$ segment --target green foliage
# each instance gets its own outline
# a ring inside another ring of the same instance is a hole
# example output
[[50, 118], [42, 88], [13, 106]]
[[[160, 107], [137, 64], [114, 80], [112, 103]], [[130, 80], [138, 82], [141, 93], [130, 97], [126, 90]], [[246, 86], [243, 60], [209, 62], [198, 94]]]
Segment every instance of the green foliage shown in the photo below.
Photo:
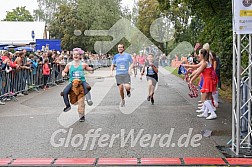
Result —
[[159, 2], [158, 4], [157, 0], [139, 0], [138, 4], [139, 8], [139, 14], [137, 24], [137, 26], [141, 32], [145, 34], [147, 37], [151, 37], [150, 34], [150, 27], [154, 20], [155, 20], [160, 17], [161, 11], [160, 13], [159, 6]]
[[[232, 76], [232, 70], [230, 69], [232, 66], [232, 13], [231, 15], [232, 9], [232, 2], [227, 0], [220, 0], [222, 1], [217, 0], [203, 1], [200, 3], [195, 0], [190, 0], [192, 7], [192, 12], [200, 17], [203, 22], [204, 22], [202, 32], [198, 36], [198, 40], [202, 43], [209, 42], [210, 44], [211, 50], [215, 51], [220, 58], [221, 62], [221, 69], [222, 75], [226, 80], [231, 80]], [[201, 7], [204, 6], [204, 8]]]
[[[62, 39], [62, 49], [71, 49], [75, 47], [80, 47], [84, 49], [84, 50], [93, 51], [93, 47], [96, 40], [112, 40], [111, 37], [89, 37], [84, 35], [85, 30], [107, 30], [111, 28], [120, 18], [123, 12], [121, 11], [120, 2], [116, 0], [99, 0], [95, 1], [91, 0], [80, 0], [73, 3], [69, 3], [60, 5], [54, 15], [54, 19], [50, 22], [49, 27], [51, 34], [52, 38]], [[81, 35], [77, 36], [74, 34], [75, 30], [79, 30], [83, 33]]]
[[169, 10], [165, 11], [166, 12], [165, 15], [172, 21], [175, 26], [175, 29], [176, 31], [174, 36], [176, 44], [181, 42], [183, 41], [187, 41], [188, 37], [192, 36], [186, 32], [188, 28], [189, 24], [189, 20], [191, 15], [191, 12], [188, 7], [187, 4], [180, 2], [182, 1], [174, 0], [171, 4]]
[[194, 44], [200, 41], [199, 40], [198, 38], [201, 33], [203, 29], [204, 23], [198, 16], [195, 16], [191, 18], [191, 22], [189, 26], [185, 32], [186, 36], [187, 34], [186, 39], [190, 42], [192, 43], [190, 44]]
[[[191, 35], [187, 30], [189, 25], [189, 21], [191, 14], [191, 13], [187, 5], [181, 1], [176, 0], [170, 1], [172, 0], [139, 0], [138, 3], [139, 10], [139, 14], [137, 20], [137, 26], [140, 30], [142, 32], [157, 46], [165, 53], [167, 52], [164, 45], [168, 46], [168, 53], [176, 47], [180, 42], [184, 41], [188, 41], [188, 38], [192, 37], [191, 36]], [[150, 34], [150, 27], [155, 20], [160, 17], [167, 18], [171, 21], [174, 26], [175, 30], [176, 30], [174, 36], [173, 35], [174, 40], [169, 41], [167, 45], [167, 44], [160, 43], [156, 42]]]
[[150, 27], [153, 22], [158, 18], [161, 17], [161, 13], [158, 1], [156, 0], [139, 0], [138, 3], [138, 8], [139, 14], [137, 19], [137, 23], [136, 25], [139, 30], [147, 37], [157, 46], [160, 46], [162, 50], [163, 46], [163, 44], [161, 47], [161, 44], [152, 39], [150, 32]]
[[23, 6], [25, 7], [17, 7], [16, 9], [12, 9], [12, 11], [7, 11], [7, 14], [5, 19], [3, 20], [6, 21], [33, 21], [33, 18], [28, 10], [24, 9], [27, 7]]
[[[170, 2], [169, 0], [158, 0], [160, 4], [162, 12], [167, 13], [170, 19], [175, 23], [176, 33], [174, 45], [176, 45], [182, 41], [187, 41], [194, 45], [197, 41], [203, 44], [207, 42], [210, 44], [211, 50], [217, 53], [220, 58], [221, 62], [221, 67], [222, 77], [230, 81], [232, 77], [232, 70], [229, 69], [232, 65], [232, 5], [232, 1], [228, 0], [204, 0], [200, 1], [196, 0], [174, 0]], [[180, 6], [178, 11], [177, 5]], [[168, 1], [170, 3], [168, 6]], [[189, 23], [189, 19], [191, 20]]]
[[[111, 28], [120, 18], [122, 14], [121, 8], [120, 7], [120, 3], [116, 0], [100, 0], [96, 1], [90, 0], [80, 0], [78, 6], [77, 11], [79, 20], [82, 20], [85, 25], [85, 29], [83, 29], [83, 33], [86, 30], [107, 30]], [[86, 50], [93, 50], [93, 48], [95, 41], [100, 40], [113, 40], [109, 37], [85, 37], [85, 45], [84, 45]]]
[[40, 21], [45, 21], [46, 23], [50, 23], [53, 19], [54, 12], [55, 14], [57, 10], [60, 5], [65, 4], [68, 2], [72, 2], [73, 1], [65, 0], [37, 0], [38, 6], [39, 8], [35, 10], [34, 11], [34, 19]]
[[232, 76], [232, 48], [232, 27], [231, 16], [230, 16], [225, 19], [220, 20], [219, 18], [213, 17], [209, 20], [208, 24], [205, 25], [203, 30], [198, 39], [203, 43], [209, 42], [211, 49], [212, 50], [217, 53], [217, 54], [220, 58], [221, 64], [221, 70], [222, 74], [226, 79], [230, 80]]
[[168, 8], [169, 10], [171, 6], [171, 0], [158, 0], [158, 1], [160, 4], [160, 9], [165, 12]]
[[58, 9], [59, 11], [55, 13], [54, 18], [49, 27], [50, 33], [51, 33], [51, 37], [58, 39], [61, 39], [62, 44], [62, 48], [70, 50], [75, 47], [79, 46], [80, 42], [74, 34], [75, 27], [79, 25], [82, 25], [80, 20], [77, 20], [76, 15], [76, 14], [74, 11], [74, 7], [70, 5], [64, 4], [66, 5], [60, 5]]
[[133, 25], [136, 25], [137, 24], [138, 14], [138, 6], [136, 1], [134, 1], [134, 3], [132, 11], [131, 18]]

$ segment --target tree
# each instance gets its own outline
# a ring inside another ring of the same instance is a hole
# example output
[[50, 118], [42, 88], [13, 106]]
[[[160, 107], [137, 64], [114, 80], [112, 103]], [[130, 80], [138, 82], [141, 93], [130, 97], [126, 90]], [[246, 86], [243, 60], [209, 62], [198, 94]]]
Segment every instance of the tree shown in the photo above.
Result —
[[70, 2], [74, 3], [74, 0], [70, 1], [72, 0], [37, 0], [38, 6], [39, 8], [35, 10], [34, 11], [34, 19], [40, 21], [45, 21], [46, 23], [50, 23], [53, 19], [53, 15], [55, 14], [58, 9], [59, 6], [68, 2]]
[[[74, 47], [80, 47], [84, 49], [89, 51], [93, 51], [93, 47], [96, 40], [113, 40], [109, 37], [91, 37], [83, 35], [86, 30], [107, 30], [111, 28], [120, 18], [122, 13], [121, 14], [120, 2], [117, 0], [101, 0], [97, 1], [89, 0], [80, 0], [75, 3], [71, 3], [63, 4], [59, 6], [56, 12], [53, 16], [54, 19], [50, 22], [49, 27], [50, 32], [52, 38], [62, 39], [62, 49], [71, 49]], [[81, 32], [81, 34], [75, 34], [76, 31]]]
[[[86, 30], [108, 30], [121, 18], [122, 14], [121, 8], [120, 5], [120, 1], [116, 0], [99, 0], [95, 1], [91, 0], [80, 0], [78, 4], [77, 11], [78, 20], [81, 20], [85, 26], [85, 29], [82, 30], [83, 33]], [[113, 40], [109, 37], [91, 37], [85, 36], [83, 37], [84, 45], [86, 50], [93, 50], [93, 48], [95, 41], [100, 40]]]
[[57, 39], [61, 39], [62, 47], [62, 48], [70, 50], [74, 47], [75, 47], [76, 42], [74, 34], [74, 26], [77, 22], [76, 13], [75, 15], [73, 6], [69, 5], [65, 4], [67, 5], [60, 5], [57, 12], [54, 15], [54, 20], [50, 22], [49, 28], [51, 36], [52, 37]]
[[140, 0], [138, 1], [139, 11], [139, 15], [137, 20], [137, 26], [140, 30], [142, 32], [148, 37], [152, 37], [150, 35], [150, 27], [154, 20], [155, 20], [160, 17], [161, 13], [159, 9], [159, 4], [157, 0]]
[[176, 31], [174, 36], [176, 44], [184, 41], [188, 41], [188, 35], [186, 32], [189, 26], [189, 20], [191, 16], [191, 12], [187, 5], [179, 0], [175, 0], [170, 3], [170, 7], [169, 10], [165, 11], [167, 13], [164, 13], [173, 23], [175, 25], [175, 29]]
[[[186, 40], [192, 44], [196, 42], [206, 43], [206, 42], [210, 43], [211, 50], [215, 51], [219, 56], [221, 60], [222, 76], [229, 80], [232, 78], [232, 72], [229, 68], [232, 63], [232, 13], [231, 15], [232, 7], [232, 1], [228, 0], [204, 0], [200, 1], [196, 0], [158, 0], [160, 4], [160, 9], [163, 13], [167, 13], [167, 11], [173, 11], [178, 5], [183, 12], [179, 11], [178, 13], [172, 12], [173, 17], [170, 17], [172, 21], [177, 22], [176, 26], [184, 21], [178, 18], [182, 16], [191, 19], [191, 22], [185, 22], [180, 26], [175, 30], [182, 33], [176, 33], [176, 41]], [[186, 10], [180, 7], [186, 7]], [[187, 13], [183, 13], [187, 10]]]
[[6, 21], [33, 21], [33, 18], [29, 11], [25, 9], [27, 7], [23, 6], [25, 7], [17, 7], [16, 9], [12, 9], [12, 11], [7, 11], [7, 14], [5, 19], [3, 20]]
[[[139, 0], [138, 3], [138, 8], [139, 14], [137, 19], [137, 23], [136, 25], [139, 30], [147, 37], [157, 46], [160, 46], [160, 44], [154, 40], [152, 38], [150, 32], [150, 28], [152, 24], [157, 18], [161, 17], [161, 13], [158, 1], [156, 0]], [[161, 47], [162, 49], [162, 46]]]
[[136, 1], [134, 0], [134, 3], [131, 16], [132, 22], [135, 26], [137, 25], [137, 21], [139, 12], [138, 6]]
[[203, 27], [201, 32], [198, 36], [198, 40], [202, 42], [202, 43], [209, 42], [212, 50], [216, 52], [219, 56], [221, 60], [222, 76], [229, 81], [232, 79], [232, 72], [230, 69], [230, 64], [232, 64], [232, 1], [226, 0], [215, 0], [201, 1], [199, 2], [195, 0], [185, 0], [188, 5], [189, 5], [193, 15], [197, 16], [201, 19], [203, 23]]

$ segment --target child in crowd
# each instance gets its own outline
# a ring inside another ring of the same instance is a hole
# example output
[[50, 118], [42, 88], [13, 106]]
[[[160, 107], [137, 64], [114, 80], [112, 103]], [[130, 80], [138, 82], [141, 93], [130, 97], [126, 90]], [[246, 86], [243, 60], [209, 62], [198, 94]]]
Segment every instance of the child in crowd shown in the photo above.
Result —
[[43, 71], [44, 85], [44, 90], [47, 90], [47, 85], [48, 79], [50, 75], [50, 72], [49, 61], [50, 60], [46, 59], [44, 61], [43, 67]]
[[9, 60], [8, 59], [6, 65], [5, 69], [6, 73], [8, 73], [12, 71], [12, 67], [10, 65], [11, 61]]

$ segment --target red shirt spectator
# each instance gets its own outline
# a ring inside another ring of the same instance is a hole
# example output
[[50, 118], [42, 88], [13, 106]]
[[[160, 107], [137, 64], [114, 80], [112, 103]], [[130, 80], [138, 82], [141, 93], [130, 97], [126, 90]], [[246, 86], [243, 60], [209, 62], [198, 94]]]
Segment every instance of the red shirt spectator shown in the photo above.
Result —
[[144, 65], [145, 63], [145, 57], [142, 55], [138, 57], [138, 61], [140, 65]]
[[3, 57], [2, 55], [2, 60], [5, 65], [7, 62], [8, 61], [10, 61], [10, 67], [15, 68], [19, 65], [15, 64], [17, 63], [12, 61], [13, 55], [13, 54], [8, 52], [7, 50], [6, 53], [5, 51]]
[[50, 68], [48, 63], [46, 62], [43, 66], [43, 75], [48, 75], [46, 76], [50, 75]]

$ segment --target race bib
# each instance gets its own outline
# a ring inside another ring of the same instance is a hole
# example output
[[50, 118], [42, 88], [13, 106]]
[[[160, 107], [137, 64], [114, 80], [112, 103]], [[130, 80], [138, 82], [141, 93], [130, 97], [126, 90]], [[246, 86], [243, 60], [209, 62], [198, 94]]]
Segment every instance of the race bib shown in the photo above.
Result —
[[153, 69], [154, 68], [150, 67], [148, 69], [148, 75], [154, 75], [155, 74]]
[[84, 72], [82, 71], [76, 71], [72, 73], [74, 74], [72, 76], [74, 77], [72, 78], [79, 79], [84, 76]]
[[126, 70], [126, 66], [122, 64], [119, 66], [119, 70]]

